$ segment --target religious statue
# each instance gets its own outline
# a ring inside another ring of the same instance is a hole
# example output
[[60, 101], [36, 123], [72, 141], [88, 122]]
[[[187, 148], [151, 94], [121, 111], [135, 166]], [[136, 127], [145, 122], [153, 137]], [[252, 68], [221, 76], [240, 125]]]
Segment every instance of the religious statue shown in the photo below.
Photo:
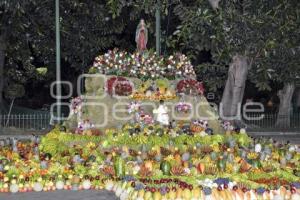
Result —
[[168, 108], [164, 105], [164, 101], [162, 100], [160, 100], [160, 104], [158, 108], [154, 110], [153, 111], [153, 112], [156, 116], [156, 121], [163, 125], [167, 126], [169, 125], [169, 121]]
[[140, 22], [137, 27], [136, 32], [135, 40], [137, 44], [137, 48], [138, 52], [143, 53], [146, 49], [148, 47], [146, 47], [148, 40], [148, 31], [146, 27], [145, 21], [142, 19], [141, 18]]

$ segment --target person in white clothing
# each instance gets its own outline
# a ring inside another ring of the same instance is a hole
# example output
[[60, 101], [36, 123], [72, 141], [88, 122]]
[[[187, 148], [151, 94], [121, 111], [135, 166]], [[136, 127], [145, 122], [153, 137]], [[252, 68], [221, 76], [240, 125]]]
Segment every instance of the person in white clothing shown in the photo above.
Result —
[[153, 110], [153, 112], [155, 115], [156, 121], [163, 125], [168, 126], [169, 124], [169, 119], [168, 110], [167, 106], [164, 105], [164, 101], [162, 100], [160, 100], [160, 104], [158, 108]]

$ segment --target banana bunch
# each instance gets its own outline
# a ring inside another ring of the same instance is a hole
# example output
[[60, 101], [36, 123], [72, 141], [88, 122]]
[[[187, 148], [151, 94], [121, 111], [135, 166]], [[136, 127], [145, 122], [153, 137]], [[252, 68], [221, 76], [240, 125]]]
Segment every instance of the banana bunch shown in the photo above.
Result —
[[220, 149], [218, 144], [213, 144], [209, 146], [213, 147], [212, 148], [214, 152], [220, 152]]
[[169, 162], [174, 160], [174, 156], [173, 155], [169, 155], [165, 158], [164, 159], [165, 161], [169, 161]]
[[39, 147], [41, 148], [40, 150], [44, 152], [51, 153], [49, 154], [55, 155], [57, 153], [58, 143], [56, 140], [51, 139], [51, 140], [44, 141], [47, 142], [43, 144]]
[[75, 140], [76, 139], [72, 136], [74, 135], [66, 134], [61, 134], [58, 139], [60, 139], [58, 140], [64, 143], [68, 143], [67, 142]]
[[211, 136], [211, 143], [214, 144], [224, 143], [224, 139], [225, 141], [224, 136], [220, 135], [216, 134], [218, 135], [215, 135]]
[[278, 152], [274, 151], [273, 153], [272, 151], [272, 157], [271, 155], [272, 159], [277, 160], [281, 159], [280, 158], [280, 156]]
[[225, 169], [227, 173], [233, 173], [234, 169], [234, 168], [232, 163], [227, 163], [226, 165], [226, 169]]
[[137, 135], [139, 136], [136, 136], [132, 138], [135, 143], [138, 144], [146, 144], [147, 142], [147, 137], [146, 137], [142, 135]]
[[203, 138], [202, 136], [202, 140], [201, 143], [205, 145], [209, 145], [211, 143], [211, 139], [210, 136], [204, 136]]
[[96, 147], [95, 143], [91, 142], [90, 141], [87, 145], [87, 148], [95, 148]]
[[278, 177], [280, 177], [286, 180], [288, 180], [292, 182], [294, 181], [298, 181], [299, 179], [298, 177], [294, 175], [283, 170], [279, 170], [275, 172], [275, 175]]
[[254, 152], [250, 152], [249, 154], [248, 152], [247, 158], [250, 159], [254, 159], [258, 158], [258, 153]]

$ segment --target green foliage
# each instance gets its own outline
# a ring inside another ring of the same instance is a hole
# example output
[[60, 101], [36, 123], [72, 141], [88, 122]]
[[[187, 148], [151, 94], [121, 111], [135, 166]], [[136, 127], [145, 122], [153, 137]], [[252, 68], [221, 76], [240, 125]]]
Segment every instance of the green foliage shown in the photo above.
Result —
[[6, 91], [5, 89], [5, 97], [9, 99], [19, 98], [23, 96], [24, 96], [25, 92], [25, 90], [23, 86], [24, 85], [18, 84], [11, 84], [7, 89]]
[[[49, 0], [43, 1], [34, 0], [22, 1], [11, 0], [11, 1], [0, 1], [0, 40], [6, 41], [4, 50], [6, 55], [5, 70], [5, 90], [11, 82], [25, 85], [31, 83], [47, 84], [55, 78], [55, 10], [54, 2]], [[62, 78], [65, 80], [72, 80], [85, 71], [91, 64], [96, 55], [105, 50], [115, 47], [119, 47], [131, 50], [135, 48], [134, 35], [137, 22], [131, 21], [141, 16], [135, 13], [135, 18], [128, 17], [132, 14], [126, 11], [121, 12], [119, 16], [113, 16], [108, 11], [112, 5], [113, 1], [94, 1], [66, 0], [68, 1], [60, 1], [61, 56], [62, 62]], [[45, 76], [45, 70], [40, 71], [41, 67], [47, 68], [47, 76]]]
[[[233, 55], [238, 54], [248, 57], [252, 68], [250, 75], [250, 79], [254, 82], [259, 89], [266, 90], [270, 89], [270, 80], [275, 80], [280, 82], [291, 81], [295, 80], [299, 76], [300, 62], [296, 55], [299, 55], [299, 32], [300, 28], [299, 17], [299, 2], [286, 0], [282, 1], [272, 1], [248, 0], [238, 1], [234, 0], [224, 1], [220, 1], [220, 8], [216, 10], [212, 9], [207, 0], [199, 0], [187, 3], [180, 1], [175, 8], [174, 13], [180, 18], [180, 24], [177, 28], [172, 39], [173, 44], [179, 48], [188, 52], [195, 57], [203, 50], [208, 50], [211, 52], [213, 61], [210, 66], [219, 65], [221, 69], [220, 71], [224, 71], [224, 67], [229, 64]], [[214, 90], [223, 84], [214, 84], [213, 80], [206, 83]], [[221, 79], [214, 77], [218, 80]]]

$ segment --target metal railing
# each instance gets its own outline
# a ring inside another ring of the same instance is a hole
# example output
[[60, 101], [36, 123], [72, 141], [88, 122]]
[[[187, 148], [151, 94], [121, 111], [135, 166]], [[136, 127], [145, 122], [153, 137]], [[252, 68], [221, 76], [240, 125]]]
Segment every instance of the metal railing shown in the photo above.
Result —
[[0, 129], [3, 128], [14, 128], [22, 130], [44, 130], [49, 128], [50, 127], [50, 123], [51, 117], [50, 113], [46, 113], [48, 114], [23, 114], [5, 115], [0, 115]]
[[269, 131], [295, 131], [300, 132], [300, 112], [290, 113], [290, 118], [286, 117], [287, 116], [282, 116], [281, 115], [283, 124], [282, 122], [279, 126], [277, 123], [278, 114], [276, 113], [247, 113], [247, 119], [244, 118], [243, 120], [249, 130], [254, 131], [262, 131], [260, 132]]

